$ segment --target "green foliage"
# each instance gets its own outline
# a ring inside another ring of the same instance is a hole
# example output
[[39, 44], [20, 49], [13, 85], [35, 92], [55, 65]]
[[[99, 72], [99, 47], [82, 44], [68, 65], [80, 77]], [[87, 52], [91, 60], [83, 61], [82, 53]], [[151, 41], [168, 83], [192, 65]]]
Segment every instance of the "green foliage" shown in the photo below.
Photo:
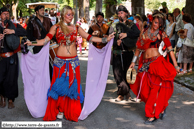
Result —
[[172, 11], [176, 8], [182, 9], [184, 6], [185, 8], [186, 0], [179, 0], [179, 2], [176, 0], [161, 0], [163, 1], [159, 0], [145, 0], [145, 8], [150, 9], [151, 9], [152, 12], [155, 8], [156, 9], [162, 8], [162, 7], [161, 3], [164, 2], [168, 3], [167, 4], [167, 6], [169, 10], [169, 12], [174, 12]]
[[152, 11], [159, 8], [161, 4], [160, 0], [145, 0], [145, 8], [151, 9], [151, 11]]
[[[103, 7], [104, 8], [106, 8], [106, 6], [111, 5], [116, 5], [118, 3], [116, 1], [112, 0], [104, 0], [103, 4], [104, 2]], [[119, 1], [121, 0], [116, 0]]]
[[89, 0], [90, 6], [89, 5], [90, 11], [94, 6], [95, 8], [96, 2], [96, 0]]

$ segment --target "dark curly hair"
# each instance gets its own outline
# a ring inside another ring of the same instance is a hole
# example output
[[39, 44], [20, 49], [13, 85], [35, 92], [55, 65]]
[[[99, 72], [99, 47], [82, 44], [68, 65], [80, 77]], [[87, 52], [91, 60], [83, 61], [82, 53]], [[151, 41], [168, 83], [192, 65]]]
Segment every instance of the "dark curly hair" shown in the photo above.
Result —
[[[163, 31], [164, 31], [164, 29], [166, 26], [166, 22], [164, 14], [160, 12], [155, 12], [157, 13], [153, 13], [152, 17], [153, 15], [153, 20], [157, 18], [159, 21], [159, 29]], [[152, 22], [149, 23], [152, 25]]]
[[187, 13], [186, 12], [183, 16], [182, 20], [188, 23], [190, 23], [192, 19], [191, 20], [191, 15]]

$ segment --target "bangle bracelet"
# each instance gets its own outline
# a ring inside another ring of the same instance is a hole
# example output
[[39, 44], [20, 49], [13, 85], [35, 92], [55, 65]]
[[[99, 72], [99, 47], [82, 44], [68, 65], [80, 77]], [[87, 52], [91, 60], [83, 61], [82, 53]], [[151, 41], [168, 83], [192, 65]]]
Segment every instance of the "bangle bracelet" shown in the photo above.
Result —
[[179, 68], [179, 66], [175, 66], [175, 69]]
[[46, 44], [47, 46], [48, 41], [45, 37], [44, 47]]
[[107, 38], [103, 37], [105, 38], [102, 38], [102, 43], [107, 43]]
[[93, 37], [92, 35], [91, 38], [90, 37], [89, 42], [91, 42]]
[[168, 51], [168, 52], [173, 51], [174, 51], [174, 48], [173, 48], [169, 50]]
[[132, 61], [134, 64], [136, 62], [137, 58], [138, 57], [134, 55]]

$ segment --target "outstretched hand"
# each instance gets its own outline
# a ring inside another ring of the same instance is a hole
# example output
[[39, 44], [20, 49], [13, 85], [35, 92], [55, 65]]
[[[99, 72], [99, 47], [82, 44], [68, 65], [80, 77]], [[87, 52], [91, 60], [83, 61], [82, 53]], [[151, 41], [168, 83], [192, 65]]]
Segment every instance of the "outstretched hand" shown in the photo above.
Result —
[[24, 44], [24, 45], [27, 44], [29, 46], [33, 45], [32, 44], [32, 42], [31, 41], [27, 39], [27, 40]]
[[108, 36], [107, 39], [108, 43], [112, 38], [116, 37], [113, 35], [117, 32], [114, 32]]

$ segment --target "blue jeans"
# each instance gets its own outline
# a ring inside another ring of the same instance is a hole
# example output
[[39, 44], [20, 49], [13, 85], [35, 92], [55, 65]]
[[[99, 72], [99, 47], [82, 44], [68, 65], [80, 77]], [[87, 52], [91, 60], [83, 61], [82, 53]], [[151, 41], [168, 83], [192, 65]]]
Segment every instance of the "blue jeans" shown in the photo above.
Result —
[[[175, 46], [175, 40], [170, 40], [172, 47], [173, 49]], [[173, 65], [173, 62], [170, 56], [169, 55], [169, 60], [172, 65]]]
[[175, 46], [175, 40], [170, 40], [172, 47], [173, 49]]

